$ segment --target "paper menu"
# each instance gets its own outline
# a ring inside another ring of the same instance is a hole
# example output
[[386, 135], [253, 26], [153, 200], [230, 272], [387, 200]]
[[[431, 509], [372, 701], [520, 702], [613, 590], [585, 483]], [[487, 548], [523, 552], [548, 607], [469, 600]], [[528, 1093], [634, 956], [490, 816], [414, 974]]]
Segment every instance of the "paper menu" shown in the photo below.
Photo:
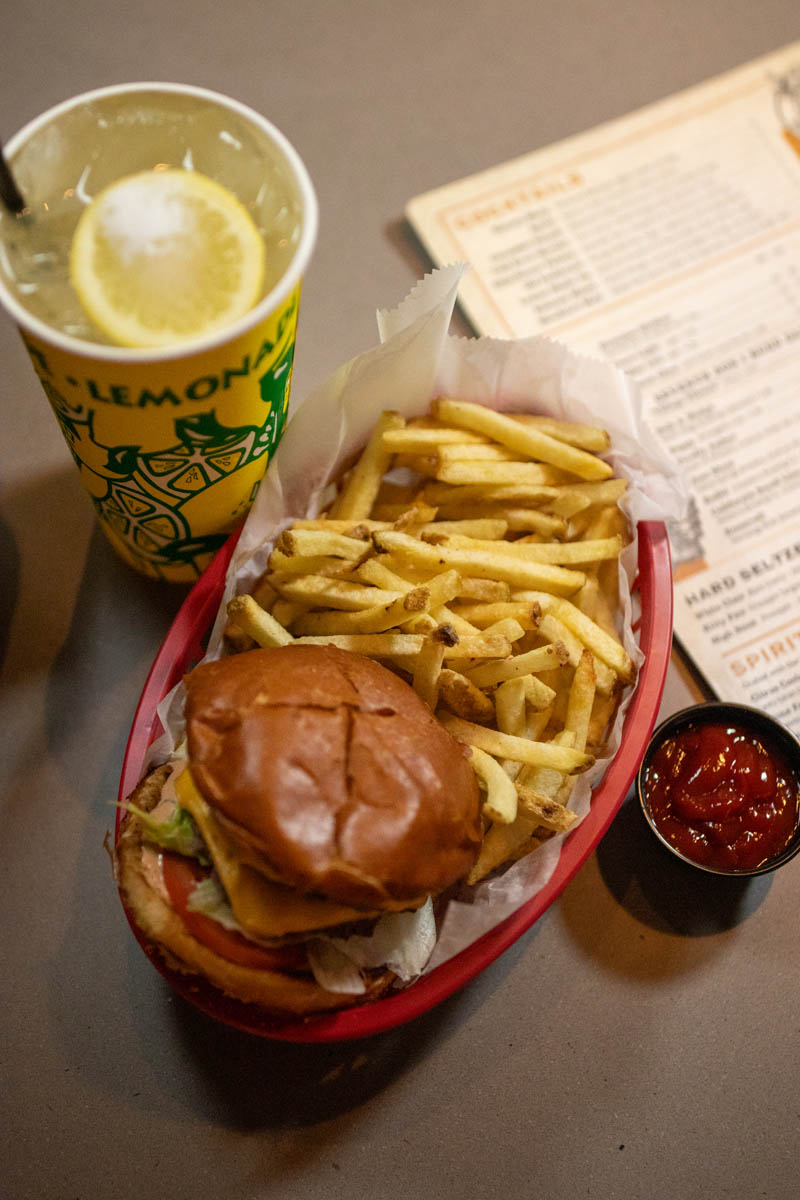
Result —
[[645, 414], [686, 473], [693, 497], [688, 520], [671, 530], [675, 563], [675, 635], [718, 695], [760, 706], [800, 730], [800, 42], [602, 127], [413, 199], [406, 213], [435, 262], [466, 261], [473, 268], [462, 281], [459, 303], [478, 332], [504, 338], [544, 333], [585, 354], [609, 359], [635, 379], [643, 395]]

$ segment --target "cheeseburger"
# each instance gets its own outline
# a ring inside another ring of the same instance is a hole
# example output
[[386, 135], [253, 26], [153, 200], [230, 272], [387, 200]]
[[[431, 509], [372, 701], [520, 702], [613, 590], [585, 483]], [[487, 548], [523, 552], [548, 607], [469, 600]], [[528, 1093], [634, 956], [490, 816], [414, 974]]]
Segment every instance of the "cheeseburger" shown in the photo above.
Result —
[[201, 665], [185, 677], [185, 743], [171, 760], [148, 775], [128, 800], [116, 848], [116, 875], [123, 901], [139, 931], [171, 968], [206, 979], [227, 994], [277, 1013], [303, 1014], [335, 1009], [375, 998], [421, 971], [436, 939], [432, 901], [467, 875], [477, 856], [481, 839], [479, 795], [467, 748], [449, 735], [406, 682], [373, 660], [329, 646], [297, 645], [273, 649], [255, 649]]

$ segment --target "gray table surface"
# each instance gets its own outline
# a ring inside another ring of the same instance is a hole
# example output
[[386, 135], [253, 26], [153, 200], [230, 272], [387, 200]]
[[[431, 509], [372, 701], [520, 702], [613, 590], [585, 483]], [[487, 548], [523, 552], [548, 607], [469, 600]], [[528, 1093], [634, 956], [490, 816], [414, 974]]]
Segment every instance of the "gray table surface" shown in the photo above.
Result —
[[[629, 799], [595, 854], [537, 925], [475, 982], [426, 1017], [388, 1035], [335, 1047], [292, 1046], [251, 1038], [210, 1022], [173, 996], [141, 954], [125, 923], [103, 848], [132, 714], [151, 661], [183, 593], [137, 578], [116, 560], [94, 527], [89, 505], [14, 328], [0, 318], [2, 416], [0, 522], [0, 829], [2, 898], [0, 1192], [14, 1200], [293, 1196], [301, 1200], [403, 1196], [447, 1200], [499, 1197], [795, 1197], [800, 1119], [797, 908], [800, 859], [778, 875], [735, 887], [687, 876], [663, 856]], [[428, 265], [401, 216], [410, 196], [623, 114], [800, 37], [798, 0], [527, 0], [386, 4], [373, 0], [141, 0], [136, 6], [113, 0], [16, 0], [0, 21], [0, 136], [6, 137], [45, 107], [85, 88], [134, 79], [173, 79], [227, 91], [268, 115], [298, 145], [318, 189], [322, 225], [303, 300], [294, 387], [300, 398], [341, 362], [376, 343], [375, 309], [399, 301]], [[692, 698], [681, 674], [672, 668], [663, 700], [666, 713]]]

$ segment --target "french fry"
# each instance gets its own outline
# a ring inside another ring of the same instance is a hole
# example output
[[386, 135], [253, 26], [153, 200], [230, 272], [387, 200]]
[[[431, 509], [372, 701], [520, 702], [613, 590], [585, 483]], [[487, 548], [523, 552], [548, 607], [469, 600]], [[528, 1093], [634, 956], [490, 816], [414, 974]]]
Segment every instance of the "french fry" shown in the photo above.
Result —
[[393, 522], [382, 521], [366, 518], [359, 521], [331, 519], [324, 515], [317, 518], [298, 519], [292, 523], [291, 531], [305, 530], [334, 532], [361, 540], [366, 540], [371, 532], [376, 529], [393, 527]]
[[[510, 542], [500, 542], [452, 533], [437, 537], [434, 543], [438, 548], [453, 548], [479, 552], [493, 552], [528, 561], [540, 563], [580, 565], [597, 563], [607, 559], [618, 559], [622, 546], [620, 537], [569, 542], [535, 542], [526, 538]], [[422, 540], [434, 541], [430, 537]]]
[[595, 615], [598, 611], [599, 597], [599, 581], [596, 573], [587, 572], [585, 581], [582, 587], [574, 596], [574, 601], [577, 607], [590, 619], [596, 619]]
[[568, 595], [578, 590], [584, 582], [584, 576], [581, 572], [550, 564], [524, 561], [495, 550], [490, 551], [431, 546], [398, 532], [386, 531], [373, 534], [373, 541], [378, 549], [403, 553], [411, 563], [430, 566], [442, 565], [452, 567], [460, 572], [480, 577], [503, 580], [519, 588], [547, 588], [561, 595]]
[[[550, 723], [552, 716], [553, 708], [552, 703], [539, 711], [533, 712], [529, 711], [526, 734], [532, 741], [540, 741], [544, 740], [545, 732]], [[552, 696], [555, 697], [554, 691]]]
[[430, 636], [425, 638], [413, 664], [412, 687], [434, 713], [439, 701], [442, 665], [445, 651], [444, 642], [439, 638]]
[[321, 529], [292, 529], [283, 532], [276, 543], [275, 550], [288, 556], [298, 555], [303, 556], [329, 556], [347, 559], [356, 559], [364, 553], [364, 538], [349, 537], [333, 530]]
[[478, 461], [518, 461], [518, 456], [506, 448], [489, 442], [481, 443], [472, 443], [466, 442], [442, 444], [436, 452], [436, 463], [438, 467], [446, 464], [465, 460]]
[[611, 467], [593, 454], [555, 438], [531, 425], [521, 425], [510, 417], [486, 407], [441, 398], [433, 406], [434, 415], [455, 425], [481, 433], [526, 456], [558, 467], [586, 479], [605, 479], [612, 475]]
[[482, 636], [483, 632], [448, 606], [443, 605], [432, 611], [431, 615], [436, 624], [450, 624], [461, 638], [478, 638]]
[[[616, 617], [620, 609], [619, 588], [619, 563], [608, 562], [599, 564], [596, 571], [598, 582], [598, 593], [595, 612], [592, 617], [606, 631], [616, 636]], [[599, 510], [591, 528], [592, 532], [597, 531], [604, 535], [613, 531], [620, 534], [626, 544], [631, 539], [627, 521], [619, 508], [609, 506]]]
[[565, 730], [574, 733], [574, 747], [582, 751], [587, 745], [589, 728], [596, 690], [595, 661], [591, 650], [585, 649], [574, 672], [564, 725]]
[[531, 789], [517, 783], [516, 787], [518, 800], [518, 808], [521, 814], [530, 819], [536, 826], [542, 825], [557, 833], [562, 833], [568, 831], [578, 819], [577, 814], [554, 800], [545, 799]]
[[619, 606], [619, 583], [617, 575], [601, 569], [597, 573], [598, 588], [596, 593], [593, 613], [585, 612], [597, 625], [612, 637], [617, 638], [616, 625], [616, 616]]
[[[399, 483], [384, 476], [380, 483], [370, 518], [380, 520], [385, 519], [378, 513], [378, 509], [389, 507], [402, 511], [415, 503], [419, 492], [419, 483]], [[328, 516], [333, 516], [329, 509]]]
[[546, 510], [553, 515], [562, 517], [570, 522], [569, 527], [570, 534], [575, 537], [581, 537], [588, 524], [588, 519], [582, 523], [574, 519], [590, 508], [591, 502], [587, 497], [575, 489], [567, 487], [561, 490], [560, 494], [545, 504]]
[[[439, 625], [450, 625], [459, 636], [466, 638], [480, 638], [483, 631], [476, 627], [445, 605], [441, 605], [437, 608], [421, 612], [406, 622], [404, 627], [408, 632], [419, 633], [425, 633]], [[380, 577], [388, 580], [393, 578], [398, 581], [398, 591], [401, 584], [405, 584], [402, 594], [406, 594], [415, 586], [404, 581], [380, 564], [381, 570], [386, 575], [379, 575], [376, 571], [376, 578]]]
[[495, 759], [489, 754], [474, 746], [472, 746], [471, 761], [475, 772], [486, 786], [486, 796], [483, 806], [483, 814], [494, 822], [498, 822], [507, 825], [513, 822], [517, 813], [517, 793], [513, 782]]
[[[388, 555], [378, 559], [370, 559], [357, 569], [359, 577], [378, 586], [384, 586], [395, 589], [402, 594], [407, 594], [415, 585], [391, 570], [387, 563], [387, 559], [394, 564], [394, 560]], [[451, 624], [462, 637], [480, 637], [482, 631], [442, 603], [434, 609], [438, 597], [445, 595], [444, 591], [440, 591], [433, 596], [430, 615], [434, 624]], [[425, 583], [430, 587], [435, 577], [426, 572], [427, 576]], [[449, 579], [449, 573], [445, 572], [437, 576], [441, 580], [444, 575]], [[461, 583], [456, 594], [460, 594]]]
[[519, 677], [524, 682], [526, 699], [529, 706], [540, 712], [548, 709], [554, 703], [556, 696], [555, 690], [534, 674], [527, 674]]
[[[224, 637], [228, 650], [232, 652], [242, 652], [253, 647], [256, 643], [246, 632], [229, 617], [224, 628]], [[277, 592], [265, 575], [254, 584], [252, 597], [259, 606], [266, 611], [270, 611], [277, 597]]]
[[484, 436], [460, 429], [438, 425], [434, 427], [423, 427], [410, 422], [404, 428], [385, 429], [382, 434], [383, 447], [391, 454], [407, 453], [414, 454], [424, 454], [431, 451], [436, 452], [442, 445], [471, 443], [475, 445], [486, 445], [490, 441]]
[[390, 604], [403, 594], [399, 591], [382, 589], [377, 587], [324, 576], [312, 575], [300, 575], [286, 579], [277, 584], [280, 594], [294, 600], [303, 602], [310, 606], [356, 611], [382, 604]]
[[547, 485], [551, 486], [563, 483], [565, 476], [564, 470], [547, 464], [515, 461], [496, 461], [460, 460], [452, 463], [442, 463], [435, 470], [435, 478], [441, 482], [456, 484], [488, 484], [501, 486], [520, 485], [531, 487], [538, 485]]
[[564, 518], [567, 524], [567, 530], [562, 540], [571, 541], [579, 541], [585, 539], [588, 531], [593, 521], [593, 508], [588, 504], [580, 508], [576, 505], [575, 510], [568, 518]]
[[366, 583], [388, 590], [395, 590], [403, 594], [411, 590], [414, 585], [410, 580], [394, 572], [387, 565], [386, 560], [383, 555], [381, 558], [374, 557], [367, 560], [357, 568], [356, 575]]
[[[550, 611], [541, 616], [538, 627], [539, 633], [550, 641], [562, 644], [566, 647], [569, 663], [576, 668], [581, 659], [585, 645], [583, 641], [555, 615]], [[597, 687], [604, 693], [613, 692], [617, 685], [617, 676], [615, 671], [604, 662], [595, 660], [595, 676]]]
[[[533, 801], [539, 804], [555, 803], [567, 774], [564, 770], [557, 766], [542, 764], [525, 764], [516, 779], [518, 790], [524, 797], [525, 806], [528, 810]], [[575, 737], [574, 732], [563, 729], [553, 738], [553, 745], [574, 750]]]
[[394, 467], [404, 469], [420, 475], [435, 478], [439, 465], [438, 455], [430, 454], [423, 455], [399, 454], [394, 457]]
[[555, 696], [549, 708], [551, 715], [542, 740], [554, 740], [564, 728], [570, 685], [573, 669], [570, 665], [566, 665], [556, 672], [552, 672], [545, 676], [545, 682], [555, 690]]
[[297, 620], [295, 630], [298, 635], [346, 634], [368, 634], [384, 632], [402, 625], [415, 614], [426, 610], [430, 604], [426, 588], [413, 588], [388, 604], [381, 604], [357, 611], [340, 611], [332, 610], [308, 613]]
[[[493, 694], [497, 728], [502, 733], [522, 738], [526, 736], [527, 722], [526, 688], [523, 678], [519, 677], [503, 682]], [[513, 760], [505, 765], [508, 773], [513, 779], [519, 771], [519, 764]]]
[[273, 573], [280, 573], [300, 575], [311, 574], [339, 577], [352, 571], [374, 553], [369, 543], [358, 543], [363, 548], [358, 558], [349, 559], [323, 555], [305, 556], [297, 554], [287, 555], [276, 549], [272, 551], [269, 561], [270, 578]]
[[339, 648], [379, 659], [388, 658], [414, 658], [421, 651], [424, 640], [423, 636], [393, 632], [373, 634], [347, 634], [312, 636], [303, 635], [293, 639], [296, 644], [334, 645]]
[[616, 708], [616, 700], [614, 696], [598, 694], [595, 697], [587, 738], [587, 747], [591, 752], [596, 754], [604, 742], [605, 734]]
[[508, 525], [507, 521], [501, 518], [474, 518], [468, 519], [431, 521], [420, 528], [420, 536], [423, 541], [429, 541], [435, 544], [444, 535], [460, 534], [472, 538], [480, 538], [486, 540], [498, 540], [504, 537], [507, 531]]
[[377, 525], [385, 527], [395, 527], [396, 523], [402, 519], [409, 510], [409, 504], [413, 502], [415, 492], [410, 501], [398, 502], [389, 501], [383, 502], [376, 502], [373, 507], [371, 520]]
[[436, 507], [441, 516], [455, 519], [483, 515], [487, 505], [510, 506], [525, 503], [533, 505], [549, 502], [559, 495], [556, 485], [520, 482], [501, 484], [472, 483], [455, 486], [445, 482], [428, 481], [421, 489], [420, 498], [425, 502]]
[[264, 609], [269, 610], [272, 602], [276, 599], [276, 590], [265, 573], [255, 584], [251, 594], [258, 604]]
[[506, 637], [483, 634], [476, 636], [462, 636], [459, 632], [458, 639], [458, 645], [459, 657], [474, 659], [488, 658], [506, 660], [512, 653], [512, 644]]
[[496, 511], [495, 516], [505, 520], [509, 531], [516, 532], [535, 532], [550, 538], [563, 537], [567, 530], [567, 521], [559, 516], [542, 512], [533, 508], [508, 507], [504, 509], [500, 508]]
[[398, 413], [387, 411], [380, 416], [364, 451], [347, 478], [341, 491], [331, 507], [330, 516], [339, 519], [360, 519], [369, 517], [383, 477], [387, 470], [392, 457], [383, 444], [383, 435], [387, 430], [401, 428], [405, 422]]
[[388, 604], [380, 604], [358, 611], [340, 612], [332, 611], [308, 614], [297, 622], [296, 633], [310, 635], [330, 633], [378, 633], [404, 625], [416, 614], [441, 608], [442, 604], [457, 594], [460, 580], [456, 571], [447, 571], [432, 579], [428, 583], [412, 588]]
[[437, 511], [435, 507], [420, 502], [416, 502], [398, 513], [392, 525], [394, 529], [409, 531], [415, 531], [433, 521], [436, 516]]
[[227, 605], [227, 617], [261, 647], [277, 647], [289, 644], [294, 640], [287, 631], [272, 615], [261, 608], [251, 595], [243, 594], [232, 598]]
[[516, 598], [540, 603], [543, 612], [552, 613], [591, 650], [603, 662], [614, 670], [622, 682], [627, 683], [631, 682], [635, 676], [635, 666], [617, 637], [607, 632], [588, 617], [576, 606], [565, 599], [544, 593], [527, 593]]
[[445, 705], [454, 715], [478, 724], [487, 724], [495, 720], [495, 707], [491, 699], [466, 676], [459, 672], [450, 668], [443, 668], [439, 675], [439, 702]]
[[[594, 481], [574, 482], [556, 488], [555, 501], [567, 496], [578, 496], [587, 501], [589, 505], [611, 505], [615, 506], [625, 493], [627, 489], [627, 481], [620, 478], [609, 479]], [[599, 531], [592, 536], [610, 536], [615, 532], [621, 532], [617, 529], [609, 529], [605, 532]], [[615, 509], [620, 515], [622, 510]]]
[[529, 853], [545, 839], [536, 839], [534, 832], [540, 823], [519, 811], [516, 820], [510, 825], [499, 823], [492, 824], [484, 836], [478, 859], [467, 877], [467, 884], [475, 886], [493, 872], [517, 858], [523, 845]]
[[[504, 619], [512, 618], [524, 628], [529, 630], [536, 627], [540, 613], [540, 606], [524, 602], [506, 600], [497, 602], [485, 602], [474, 604], [460, 604], [457, 610], [460, 616], [471, 622], [478, 628], [486, 628]], [[460, 595], [464, 595], [463, 588]]]
[[501, 603], [509, 600], [511, 592], [510, 585], [503, 581], [481, 579], [462, 575], [459, 599], [480, 601], [484, 603]]
[[482, 632], [483, 637], [503, 637], [508, 639], [512, 644], [524, 637], [526, 631], [522, 624], [512, 616], [507, 616], [486, 627]]
[[295, 622], [307, 612], [310, 605], [304, 602], [287, 599], [283, 597], [278, 597], [270, 610], [272, 617], [285, 628], [291, 630]]
[[449, 569], [434, 576], [423, 585], [428, 597], [428, 603], [430, 610], [437, 610], [448, 604], [449, 601], [459, 594], [461, 583], [460, 575], [455, 569]]
[[553, 742], [534, 742], [522, 737], [504, 734], [443, 713], [441, 717], [442, 724], [459, 740], [470, 746], [475, 746], [497, 757], [535, 766], [551, 767], [565, 773], [586, 770], [594, 761], [591, 755]]
[[[621, 536], [626, 543], [630, 538], [630, 532], [627, 518], [617, 502], [608, 497], [601, 503], [593, 498], [591, 513], [591, 523], [588, 528], [590, 537]], [[609, 487], [612, 482], [617, 483], [621, 481], [609, 481], [604, 487]]]
[[586, 424], [575, 423], [533, 414], [509, 413], [510, 417], [521, 424], [538, 430], [552, 437], [591, 452], [600, 453], [607, 451], [610, 447], [610, 438], [608, 432], [601, 428]]
[[478, 665], [469, 671], [469, 679], [479, 687], [490, 687], [506, 680], [551, 669], [568, 661], [568, 655], [563, 643], [556, 642], [507, 658], [501, 662], [492, 662]]

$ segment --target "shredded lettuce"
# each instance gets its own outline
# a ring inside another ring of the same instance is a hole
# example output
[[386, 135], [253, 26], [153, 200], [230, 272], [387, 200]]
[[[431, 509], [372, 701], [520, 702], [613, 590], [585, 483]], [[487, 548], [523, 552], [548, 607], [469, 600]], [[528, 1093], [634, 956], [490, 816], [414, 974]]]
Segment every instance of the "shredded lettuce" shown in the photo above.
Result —
[[325, 990], [339, 994], [362, 995], [367, 990], [358, 965], [331, 940], [320, 937], [308, 942], [308, 960], [317, 983]]
[[135, 815], [143, 826], [143, 838], [163, 849], [173, 851], [184, 856], [196, 859], [205, 865], [210, 863], [206, 847], [195, 822], [188, 810], [177, 805], [165, 820], [155, 820], [152, 814], [145, 811], [129, 801], [122, 806]]
[[369, 936], [354, 935], [346, 938], [336, 938], [321, 934], [310, 941], [308, 947], [309, 962], [317, 982], [329, 991], [360, 994], [365, 990], [359, 969], [387, 966], [403, 981], [408, 981], [421, 974], [436, 945], [436, 930], [432, 904], [430, 898], [419, 910], [385, 914], [378, 922]]
[[243, 932], [235, 917], [227, 895], [221, 883], [216, 875], [211, 875], [198, 883], [189, 895], [186, 906], [188, 910], [199, 913], [213, 919], [227, 929]]

